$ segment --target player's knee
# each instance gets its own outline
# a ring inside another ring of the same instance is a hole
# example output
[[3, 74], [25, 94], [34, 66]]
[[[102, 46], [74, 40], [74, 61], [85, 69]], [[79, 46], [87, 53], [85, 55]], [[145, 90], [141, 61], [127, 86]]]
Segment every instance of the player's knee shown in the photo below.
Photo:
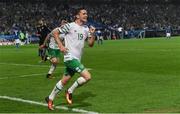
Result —
[[68, 81], [66, 80], [61, 80], [61, 81], [63, 85], [63, 86], [67, 84]]
[[68, 81], [67, 79], [62, 79], [61, 81], [63, 85], [66, 85]]
[[81, 74], [82, 77], [87, 81], [91, 80], [91, 74], [87, 71], [89, 70], [84, 70]]
[[52, 58], [51, 60], [52, 64], [58, 64], [59, 62], [57, 58]]
[[59, 60], [57, 58], [54, 63], [55, 64], [59, 64]]
[[63, 86], [67, 84], [71, 77], [69, 76], [63, 76], [62, 80], [61, 78], [61, 83], [62, 81]]
[[89, 73], [84, 77], [86, 81], [92, 80], [91, 79], [91, 74]]

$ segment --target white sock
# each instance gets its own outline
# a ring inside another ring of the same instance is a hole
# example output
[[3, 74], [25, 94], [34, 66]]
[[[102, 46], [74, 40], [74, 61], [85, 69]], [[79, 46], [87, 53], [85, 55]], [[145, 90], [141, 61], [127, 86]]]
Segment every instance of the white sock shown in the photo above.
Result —
[[60, 91], [64, 88], [63, 87], [61, 80], [55, 85], [55, 86], [50, 95], [49, 94], [49, 99], [54, 100], [55, 97], [59, 92]]
[[56, 65], [52, 64], [50, 67], [48, 74], [52, 74], [56, 68]]
[[78, 86], [83, 85], [86, 81], [83, 77], [79, 77], [68, 90], [69, 93], [73, 93], [73, 92]]

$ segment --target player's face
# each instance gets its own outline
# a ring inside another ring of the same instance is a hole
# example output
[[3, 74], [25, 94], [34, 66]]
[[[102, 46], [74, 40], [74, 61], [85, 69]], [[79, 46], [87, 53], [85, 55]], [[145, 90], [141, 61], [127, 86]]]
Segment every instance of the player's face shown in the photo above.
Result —
[[87, 22], [88, 14], [87, 16], [87, 11], [85, 10], [81, 10], [79, 13], [79, 19], [83, 22]]

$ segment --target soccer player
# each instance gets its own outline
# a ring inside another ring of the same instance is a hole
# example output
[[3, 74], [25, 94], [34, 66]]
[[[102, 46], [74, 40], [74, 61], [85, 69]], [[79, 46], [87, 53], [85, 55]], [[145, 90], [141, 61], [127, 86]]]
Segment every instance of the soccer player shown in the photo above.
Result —
[[47, 56], [46, 55], [46, 48], [45, 47], [43, 48], [40, 47], [44, 42], [44, 41], [46, 37], [50, 32], [50, 31], [46, 24], [43, 20], [43, 19], [38, 22], [37, 31], [37, 35], [39, 38], [39, 56], [41, 57], [41, 62], [46, 60]]
[[169, 26], [167, 27], [166, 28], [166, 38], [169, 38], [170, 40], [171, 36], [171, 27]]
[[[64, 54], [65, 71], [63, 76], [60, 81], [56, 84], [49, 96], [45, 98], [45, 99], [48, 104], [49, 111], [50, 110], [54, 110], [53, 105], [53, 101], [55, 97], [63, 88], [75, 73], [79, 73], [81, 75], [80, 76], [72, 85], [66, 92], [66, 99], [68, 103], [68, 104], [72, 104], [72, 94], [77, 87], [81, 86], [86, 83], [91, 79], [91, 75], [87, 69], [85, 68], [81, 62], [81, 56], [83, 51], [84, 45], [85, 40], [88, 38], [88, 44], [91, 48], [94, 44], [95, 36], [94, 37], [95, 28], [91, 26], [89, 29], [85, 24], [87, 21], [87, 17], [88, 17], [86, 9], [80, 8], [76, 11], [75, 16], [75, 21], [67, 24], [57, 30], [53, 31], [54, 37], [56, 41], [61, 52], [65, 53]], [[64, 33], [65, 35], [64, 42], [65, 40], [65, 47], [62, 43], [58, 38], [60, 33]]]
[[14, 33], [15, 37], [15, 41], [14, 41], [17, 49], [18, 47], [19, 49], [19, 45], [21, 44], [21, 42], [19, 38], [18, 31], [15, 31]]
[[97, 41], [99, 46], [101, 44], [102, 46], [103, 42], [103, 36], [101, 31], [100, 28], [97, 32]]
[[[53, 35], [53, 31], [54, 31], [59, 28], [55, 28], [50, 34], [48, 34], [43, 44], [43, 45], [40, 46], [41, 49], [45, 47], [49, 40], [49, 43], [47, 47], [48, 47], [48, 56], [50, 59], [51, 65], [47, 75], [45, 76], [50, 79], [53, 78], [52, 74], [55, 70], [57, 66], [57, 65], [59, 62], [59, 58], [61, 54], [60, 50], [59, 49], [58, 45], [55, 40]], [[60, 26], [64, 25], [68, 22], [66, 20], [62, 20]], [[59, 38], [61, 38], [62, 41], [64, 37], [63, 36], [65, 35], [61, 34]]]
[[21, 42], [19, 38], [17, 37], [16, 36], [15, 41], [16, 48], [19, 48], [19, 46]]

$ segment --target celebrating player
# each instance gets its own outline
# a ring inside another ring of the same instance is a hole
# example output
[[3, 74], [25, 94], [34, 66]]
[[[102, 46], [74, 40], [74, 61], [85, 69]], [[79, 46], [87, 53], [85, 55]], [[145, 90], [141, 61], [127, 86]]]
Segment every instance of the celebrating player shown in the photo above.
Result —
[[[55, 97], [63, 88], [75, 73], [79, 73], [81, 75], [80, 76], [72, 85], [66, 92], [66, 99], [69, 104], [72, 104], [72, 94], [77, 87], [82, 85], [89, 81], [91, 79], [91, 75], [87, 69], [85, 68], [81, 62], [81, 56], [83, 51], [85, 39], [88, 38], [88, 44], [91, 48], [94, 44], [94, 40], [95, 40], [94, 36], [95, 28], [91, 26], [89, 29], [85, 24], [87, 21], [87, 16], [88, 18], [87, 12], [85, 9], [81, 8], [77, 10], [75, 14], [75, 21], [71, 23], [65, 24], [64, 26], [53, 31], [53, 34], [56, 41], [61, 52], [65, 53], [64, 54], [65, 71], [63, 76], [59, 82], [57, 82], [57, 83], [49, 96], [45, 98], [46, 102], [48, 103], [48, 107], [50, 110], [54, 110], [53, 105], [53, 101]], [[61, 33], [65, 34], [64, 39], [65, 43], [65, 47], [62, 43], [60, 39], [59, 41], [59, 34], [61, 34]]]

